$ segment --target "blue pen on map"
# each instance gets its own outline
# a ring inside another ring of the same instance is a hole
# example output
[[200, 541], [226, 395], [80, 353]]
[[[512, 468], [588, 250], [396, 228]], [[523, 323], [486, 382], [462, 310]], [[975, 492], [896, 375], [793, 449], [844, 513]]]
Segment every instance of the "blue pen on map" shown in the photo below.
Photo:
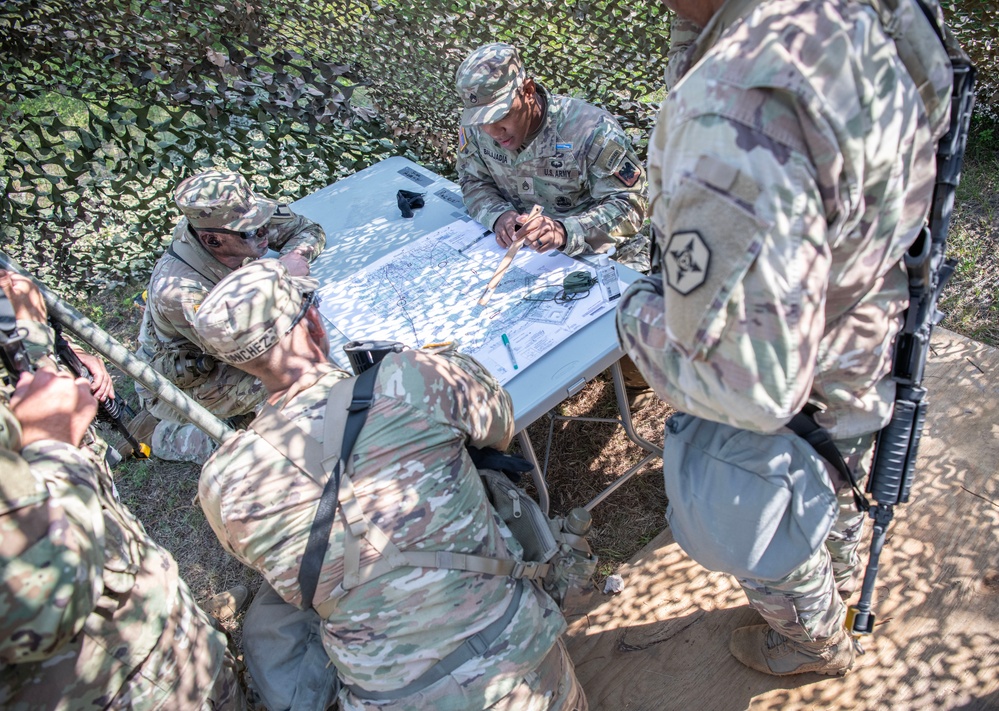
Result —
[[503, 333], [502, 336], [502, 341], [506, 348], [510, 358], [512, 365], [515, 370], [519, 368], [515, 356], [513, 349], [507, 334]]

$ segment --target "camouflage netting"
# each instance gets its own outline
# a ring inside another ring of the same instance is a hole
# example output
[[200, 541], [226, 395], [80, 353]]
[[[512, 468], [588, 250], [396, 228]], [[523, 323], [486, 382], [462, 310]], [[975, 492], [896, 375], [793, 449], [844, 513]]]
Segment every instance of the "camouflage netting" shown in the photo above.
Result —
[[[390, 155], [404, 154], [444, 174], [452, 174], [459, 102], [452, 87], [453, 71], [471, 48], [495, 39], [519, 45], [528, 70], [551, 89], [592, 100], [617, 115], [644, 155], [645, 138], [657, 111], [669, 34], [667, 10], [660, 2], [449, 0], [318, 1], [313, 0], [211, 4], [190, 0], [136, 4], [115, 0], [8, 0], [0, 5], [0, 122], [3, 132], [0, 210], [5, 248], [49, 282], [77, 294], [148, 274], [178, 216], [171, 199], [172, 186], [189, 173], [212, 166], [242, 171], [267, 195], [293, 200]], [[999, 14], [990, 4], [967, 1], [949, 9], [986, 75], [982, 97], [989, 104], [996, 97], [990, 53]]]

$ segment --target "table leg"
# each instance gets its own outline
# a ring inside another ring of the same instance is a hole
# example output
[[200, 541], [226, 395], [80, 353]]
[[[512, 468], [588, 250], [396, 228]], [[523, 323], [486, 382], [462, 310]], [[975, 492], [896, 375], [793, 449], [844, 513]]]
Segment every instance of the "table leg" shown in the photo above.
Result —
[[627, 391], [620, 360], [613, 362], [611, 372], [615, 391], [616, 399], [621, 417], [621, 424], [630, 440], [637, 444], [647, 451], [661, 457], [663, 449], [639, 436], [634, 427], [627, 395]]
[[538, 492], [539, 504], [542, 510], [545, 514], [549, 513], [550, 500], [544, 475], [536, 456], [529, 434], [525, 428], [516, 434], [523, 455], [534, 467], [531, 473], [535, 485]]
[[620, 361], [615, 361], [611, 367], [611, 374], [620, 415], [619, 423], [623, 428], [629, 439], [650, 453], [630, 468], [589, 502], [584, 507], [588, 512], [626, 482], [652, 460], [662, 456], [662, 449], [639, 435], [634, 427], [627, 395], [627, 392]]

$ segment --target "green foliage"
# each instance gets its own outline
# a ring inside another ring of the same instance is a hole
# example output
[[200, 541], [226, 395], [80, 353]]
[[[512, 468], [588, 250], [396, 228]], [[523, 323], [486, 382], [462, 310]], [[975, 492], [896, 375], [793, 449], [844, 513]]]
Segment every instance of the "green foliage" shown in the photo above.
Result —
[[946, 18], [955, 35], [978, 69], [977, 110], [981, 115], [999, 119], [999, 76], [996, 58], [996, 49], [999, 44], [999, 5], [989, 0], [950, 0], [943, 3]]
[[[155, 0], [141, 5], [119, 0], [8, 0], [0, 5], [0, 234], [5, 248], [51, 285], [73, 296], [89, 295], [96, 288], [146, 279], [178, 216], [170, 193], [180, 178], [207, 167], [243, 171], [265, 194], [292, 201], [391, 154], [404, 154], [452, 177], [459, 107], [452, 81], [456, 67], [471, 49], [487, 41], [508, 41], [519, 46], [529, 71], [552, 90], [586, 98], [610, 109], [629, 131], [641, 155], [663, 94], [662, 79], [669, 37], [669, 15], [663, 3], [613, 0], [527, 0], [513, 4], [504, 0], [257, 0], [208, 6], [194, 0]], [[944, 3], [947, 16], [980, 70], [979, 106], [987, 116], [997, 100], [993, 50], [999, 30], [999, 10], [991, 2], [963, 0]], [[994, 124], [983, 125], [979, 145], [988, 152], [997, 141]]]

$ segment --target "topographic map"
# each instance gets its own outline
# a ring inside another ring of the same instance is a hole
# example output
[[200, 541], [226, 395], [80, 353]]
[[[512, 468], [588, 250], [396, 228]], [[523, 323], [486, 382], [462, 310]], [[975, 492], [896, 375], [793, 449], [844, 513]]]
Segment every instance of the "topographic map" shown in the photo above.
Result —
[[457, 220], [382, 258], [346, 278], [320, 288], [322, 314], [343, 340], [394, 340], [415, 348], [434, 343], [457, 342], [460, 350], [476, 358], [504, 384], [568, 336], [617, 304], [606, 300], [598, 285], [571, 302], [555, 301], [566, 275], [579, 270], [593, 275], [593, 267], [555, 251], [542, 255], [525, 248], [520, 250], [485, 306], [477, 304], [506, 250], [497, 244], [491, 232], [475, 221]]

